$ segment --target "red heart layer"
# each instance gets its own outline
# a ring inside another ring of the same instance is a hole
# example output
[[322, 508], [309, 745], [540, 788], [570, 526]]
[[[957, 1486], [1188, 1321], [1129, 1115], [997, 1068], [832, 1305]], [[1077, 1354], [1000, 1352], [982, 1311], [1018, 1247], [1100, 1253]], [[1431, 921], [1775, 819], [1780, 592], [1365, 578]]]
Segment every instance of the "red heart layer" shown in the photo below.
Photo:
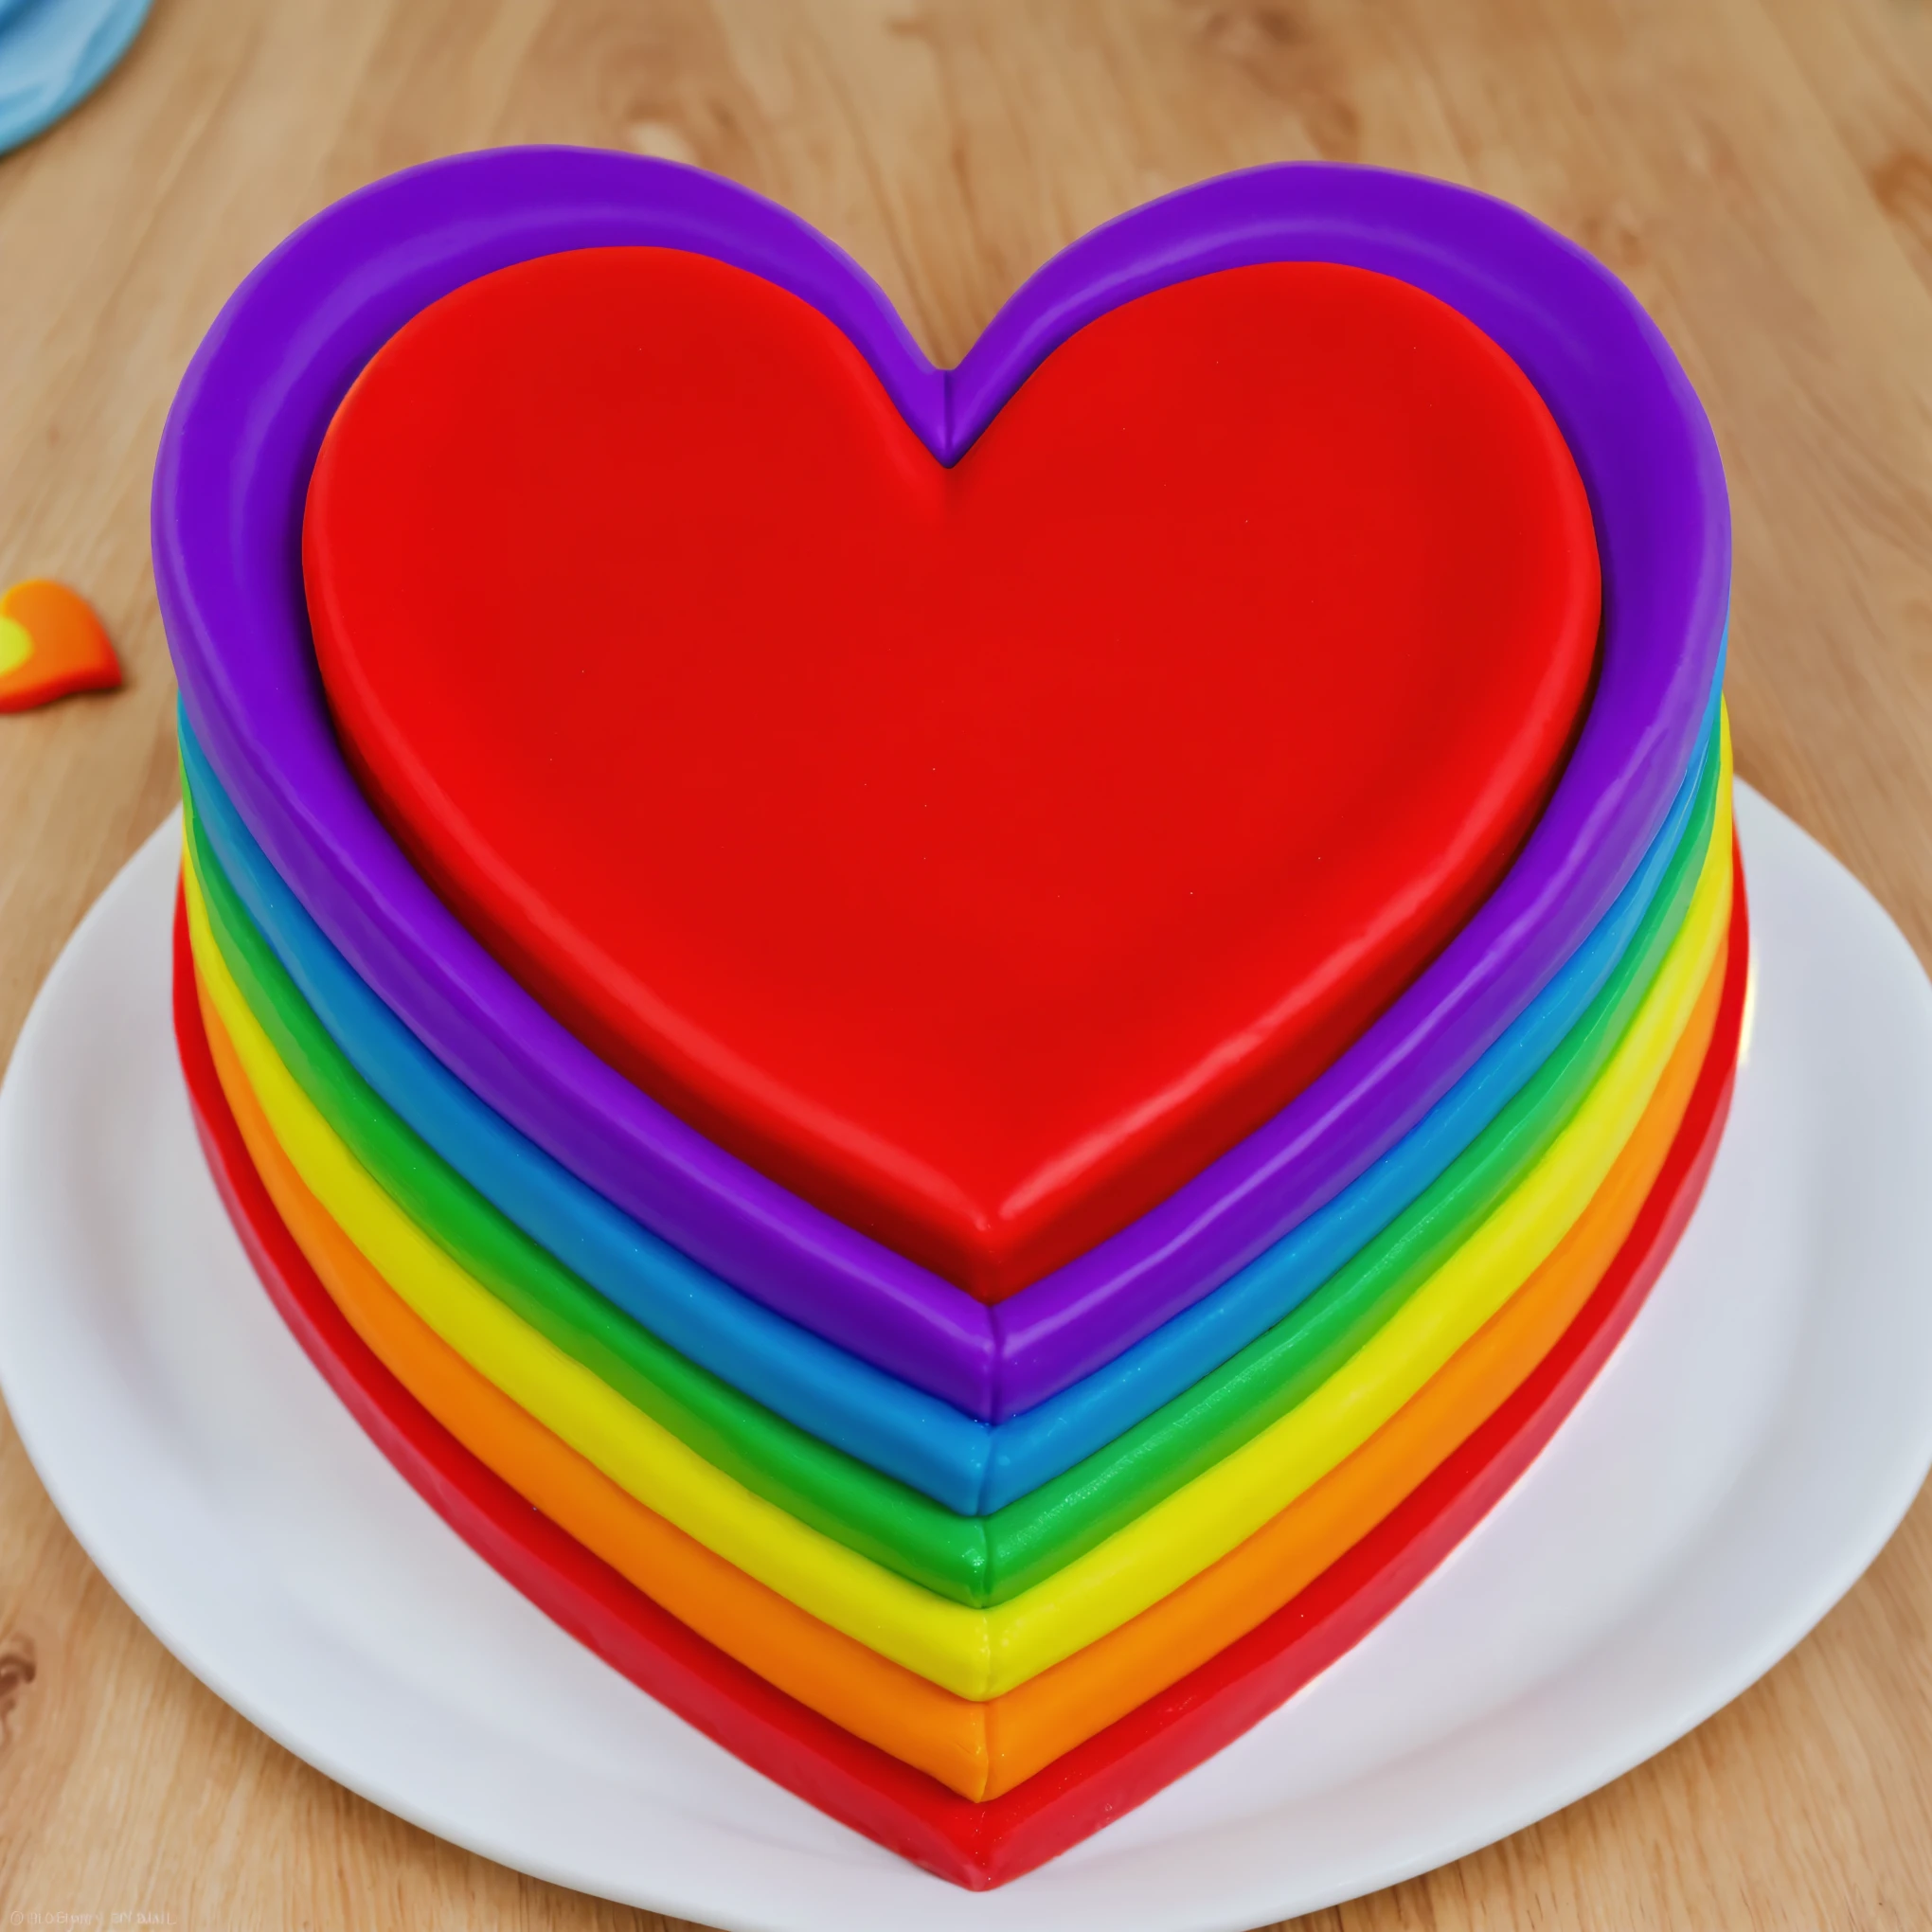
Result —
[[1318, 263], [1232, 269], [1136, 299], [1086, 327], [1046, 359], [954, 469], [928, 456], [845, 336], [804, 302], [739, 270], [668, 250], [556, 255], [474, 282], [418, 316], [370, 363], [331, 426], [309, 492], [303, 557], [319, 663], [348, 754], [380, 813], [457, 914], [545, 1005], [648, 1091], [768, 1174], [988, 1300], [1011, 1293], [1141, 1214], [1297, 1093], [1445, 942], [1499, 876], [1547, 795], [1589, 684], [1600, 602], [1587, 501], [1561, 435], [1519, 369], [1455, 312], [1397, 280]]

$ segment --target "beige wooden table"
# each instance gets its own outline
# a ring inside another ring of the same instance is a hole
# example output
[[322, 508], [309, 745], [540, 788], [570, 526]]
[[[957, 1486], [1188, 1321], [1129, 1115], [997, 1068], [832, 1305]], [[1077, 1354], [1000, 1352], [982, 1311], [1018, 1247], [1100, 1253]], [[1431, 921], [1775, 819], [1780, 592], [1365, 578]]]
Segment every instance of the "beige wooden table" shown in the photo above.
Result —
[[[461, 147], [539, 139], [602, 144], [700, 162], [786, 202], [857, 255], [937, 357], [955, 360], [1022, 277], [1077, 233], [1148, 196], [1239, 165], [1317, 154], [1422, 170], [1510, 196], [1583, 242], [1632, 283], [1677, 349], [1714, 418], [1733, 490], [1738, 554], [1730, 686], [1741, 771], [1853, 866], [1932, 957], [1932, 14], [1923, 0], [161, 0], [124, 68], [70, 120], [0, 164], [0, 582], [51, 573], [95, 599], [124, 653], [127, 689], [0, 721], [0, 1055], [76, 920], [172, 800], [171, 682], [147, 564], [148, 479], [166, 404], [195, 343], [238, 278], [293, 224], [370, 176]], [[115, 1597], [62, 1525], [0, 1417], [0, 1925], [32, 1913], [152, 1913], [179, 1927], [625, 1926], [663, 1922], [543, 1886], [439, 1843], [351, 1797], [270, 1743], [176, 1666]], [[1591, 1799], [1461, 1864], [1307, 1923], [1341, 1926], [1902, 1926], [1932, 1923], [1932, 1504], [1923, 1500], [1867, 1578], [1788, 1662], [1689, 1740]]]

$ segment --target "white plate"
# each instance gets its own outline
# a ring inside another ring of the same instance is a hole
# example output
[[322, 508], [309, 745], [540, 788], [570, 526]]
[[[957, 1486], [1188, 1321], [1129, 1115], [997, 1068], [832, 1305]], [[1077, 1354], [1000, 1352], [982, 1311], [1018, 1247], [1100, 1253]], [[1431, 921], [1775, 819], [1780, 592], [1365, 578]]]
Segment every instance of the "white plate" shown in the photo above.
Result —
[[314, 1373], [259, 1286], [203, 1166], [171, 1043], [169, 981], [176, 824], [158, 832], [89, 914], [35, 1004], [0, 1096], [0, 1386], [41, 1478], [91, 1557], [165, 1644], [217, 1692], [299, 1756], [381, 1805], [496, 1860], [590, 1892], [727, 1927], [1243, 1928], [1369, 1891], [1477, 1848], [1563, 1806], [1670, 1744], [1767, 1671], [1852, 1583], [1898, 1524], [1932, 1457], [1932, 990], [1905, 941], [1863, 888], [1788, 820], [1743, 787], [1738, 801], [1759, 959], [1756, 1009], [1730, 1123], [1701, 1208], [1631, 1334], [1532, 1471], [1451, 1560], [1369, 1638], [1253, 1732], [1125, 1819], [1011, 1887], [975, 1897], [920, 1873], [747, 1770], [578, 1647], [469, 1551], [392, 1471]]

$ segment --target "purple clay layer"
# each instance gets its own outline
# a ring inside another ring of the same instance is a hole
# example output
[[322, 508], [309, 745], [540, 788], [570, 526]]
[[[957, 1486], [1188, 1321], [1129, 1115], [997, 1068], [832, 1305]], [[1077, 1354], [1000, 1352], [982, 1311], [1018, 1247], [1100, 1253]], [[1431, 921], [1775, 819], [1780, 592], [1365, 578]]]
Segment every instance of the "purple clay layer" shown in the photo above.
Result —
[[[981, 1419], [1003, 1420], [1082, 1378], [1217, 1286], [1334, 1194], [1410, 1129], [1530, 1001], [1606, 911], [1659, 825], [1689, 760], [1718, 660], [1728, 593], [1730, 537], [1725, 479], [1708, 422], [1668, 345], [1626, 289], [1583, 251], [1510, 206], [1448, 185], [1373, 170], [1299, 163], [1226, 176], [1152, 203], [1084, 237], [1025, 283], [956, 370], [931, 366], [878, 287], [810, 225], [752, 193], [691, 169], [589, 150], [525, 149], [464, 155], [394, 175], [326, 209], [264, 259], [231, 298], [196, 353], [166, 423], [152, 501], [152, 551], [161, 607], [190, 722], [230, 795], [280, 874], [368, 984], [470, 1088], [594, 1188], [728, 1281], [837, 1345]], [[850, 335], [935, 456], [954, 461], [1040, 360], [1076, 330], [1123, 301], [1196, 275], [1258, 261], [1315, 259], [1390, 273], [1444, 299], [1496, 339], [1537, 386], [1568, 441], [1592, 504], [1605, 582], [1601, 673], [1583, 730], [1543, 817], [1504, 880], [1448, 947], [1335, 1064], [1274, 1118], [1153, 1210], [1045, 1279], [992, 1308], [811, 1206], [706, 1139], [594, 1055], [508, 975], [418, 876], [359, 792], [339, 752], [313, 656], [298, 554], [306, 484], [326, 426], [355, 375], [402, 324], [456, 286], [521, 259], [580, 247], [626, 244], [689, 248], [762, 276], [811, 302]]]

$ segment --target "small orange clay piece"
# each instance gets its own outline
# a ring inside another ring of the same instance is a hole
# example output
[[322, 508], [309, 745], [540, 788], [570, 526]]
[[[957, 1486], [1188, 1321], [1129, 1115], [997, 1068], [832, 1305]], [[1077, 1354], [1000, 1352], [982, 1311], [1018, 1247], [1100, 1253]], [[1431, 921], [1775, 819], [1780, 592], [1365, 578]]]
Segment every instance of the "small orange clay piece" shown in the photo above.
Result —
[[26, 710], [77, 691], [116, 689], [123, 682], [116, 654], [94, 611], [77, 593], [51, 580], [29, 579], [0, 594], [0, 712]]

